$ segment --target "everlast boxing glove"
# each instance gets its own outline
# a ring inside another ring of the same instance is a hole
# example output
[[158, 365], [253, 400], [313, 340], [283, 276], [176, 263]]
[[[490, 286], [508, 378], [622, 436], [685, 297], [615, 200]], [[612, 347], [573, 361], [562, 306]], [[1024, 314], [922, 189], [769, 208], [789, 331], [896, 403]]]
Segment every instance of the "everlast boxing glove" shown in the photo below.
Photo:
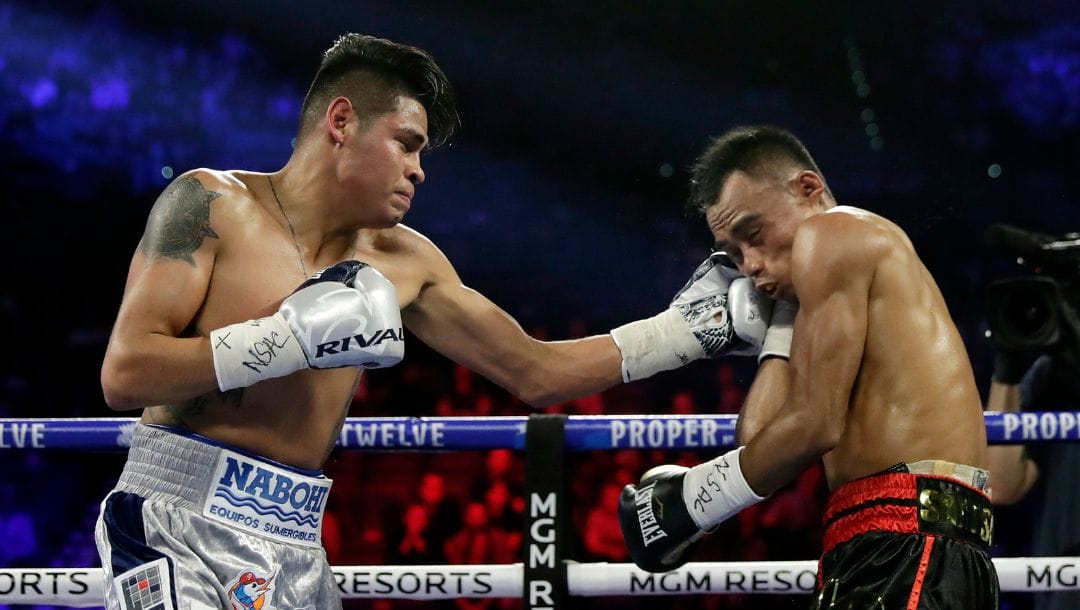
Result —
[[743, 476], [739, 462], [742, 446], [710, 461], [691, 468], [674, 465], [657, 466], [646, 472], [637, 486], [627, 485], [622, 491], [618, 511], [621, 530], [633, 561], [639, 568], [651, 572], [671, 571], [687, 562], [691, 546], [720, 523], [743, 509], [764, 499], [753, 492]]

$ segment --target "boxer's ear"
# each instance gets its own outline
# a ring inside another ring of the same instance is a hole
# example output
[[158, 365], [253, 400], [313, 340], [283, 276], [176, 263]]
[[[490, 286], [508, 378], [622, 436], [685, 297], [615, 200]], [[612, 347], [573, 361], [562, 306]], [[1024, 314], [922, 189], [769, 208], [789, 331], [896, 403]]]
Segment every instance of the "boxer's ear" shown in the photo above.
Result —
[[823, 178], [815, 172], [809, 170], [805, 170], [798, 173], [793, 180], [794, 188], [796, 195], [806, 202], [817, 205], [826, 192], [826, 187]]
[[325, 120], [329, 136], [335, 144], [340, 144], [344, 141], [346, 133], [345, 129], [350, 119], [356, 118], [356, 113], [351, 101], [346, 96], [339, 96], [331, 100], [327, 108]]

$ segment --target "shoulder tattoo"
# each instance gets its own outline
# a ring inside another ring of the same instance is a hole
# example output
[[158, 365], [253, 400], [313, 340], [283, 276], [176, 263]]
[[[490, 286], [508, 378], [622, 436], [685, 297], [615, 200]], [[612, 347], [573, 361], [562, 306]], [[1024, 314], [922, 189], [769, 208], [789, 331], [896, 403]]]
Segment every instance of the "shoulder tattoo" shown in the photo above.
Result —
[[192, 254], [199, 249], [206, 237], [219, 238], [210, 226], [210, 203], [221, 195], [217, 192], [206, 190], [198, 179], [192, 176], [185, 176], [175, 181], [164, 190], [155, 203], [149, 217], [142, 241], [141, 249], [151, 262], [163, 257], [183, 260], [195, 267], [195, 261]]

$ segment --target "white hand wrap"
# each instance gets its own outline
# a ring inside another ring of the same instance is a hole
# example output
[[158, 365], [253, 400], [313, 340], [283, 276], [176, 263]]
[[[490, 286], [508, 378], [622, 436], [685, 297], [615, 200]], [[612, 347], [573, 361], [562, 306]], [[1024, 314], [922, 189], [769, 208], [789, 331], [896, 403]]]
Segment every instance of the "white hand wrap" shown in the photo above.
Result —
[[793, 326], [798, 310], [798, 305], [792, 301], [784, 300], [779, 300], [774, 302], [770, 321], [758, 359], [759, 363], [767, 357], [779, 357], [789, 360], [793, 333]]
[[743, 475], [740, 463], [740, 455], [744, 447], [739, 447], [714, 459], [691, 468], [685, 475], [683, 482], [683, 500], [692, 519], [701, 530], [708, 531], [745, 508], [765, 499], [754, 492]]
[[624, 383], [642, 379], [661, 371], [674, 369], [704, 356], [704, 350], [681, 313], [674, 308], [670, 308], [653, 317], [629, 323], [612, 330], [611, 335], [622, 354], [622, 375]]
[[210, 337], [217, 380], [221, 392], [241, 387], [246, 387], [263, 380], [283, 376], [308, 367], [305, 355], [281, 312], [268, 317], [235, 324], [212, 331]]

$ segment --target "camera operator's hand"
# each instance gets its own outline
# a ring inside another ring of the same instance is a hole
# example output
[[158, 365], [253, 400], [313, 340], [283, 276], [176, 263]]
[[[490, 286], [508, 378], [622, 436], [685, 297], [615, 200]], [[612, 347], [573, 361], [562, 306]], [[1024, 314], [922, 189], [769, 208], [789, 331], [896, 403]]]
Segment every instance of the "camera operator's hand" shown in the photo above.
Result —
[[1018, 385], [1037, 357], [1037, 353], [1027, 351], [1009, 350], [995, 349], [994, 367], [992, 374], [992, 381], [1006, 385]]
[[[1038, 466], [1027, 454], [1025, 444], [998, 444], [987, 447], [986, 467], [989, 472], [992, 486], [992, 502], [996, 505], [1010, 505], [1022, 500], [1040, 476]], [[1019, 384], [1040, 354], [1034, 351], [1008, 350], [997, 348], [995, 352], [995, 363], [986, 406], [987, 411], [1006, 413], [1018, 413], [1021, 409], [1021, 389]]]

